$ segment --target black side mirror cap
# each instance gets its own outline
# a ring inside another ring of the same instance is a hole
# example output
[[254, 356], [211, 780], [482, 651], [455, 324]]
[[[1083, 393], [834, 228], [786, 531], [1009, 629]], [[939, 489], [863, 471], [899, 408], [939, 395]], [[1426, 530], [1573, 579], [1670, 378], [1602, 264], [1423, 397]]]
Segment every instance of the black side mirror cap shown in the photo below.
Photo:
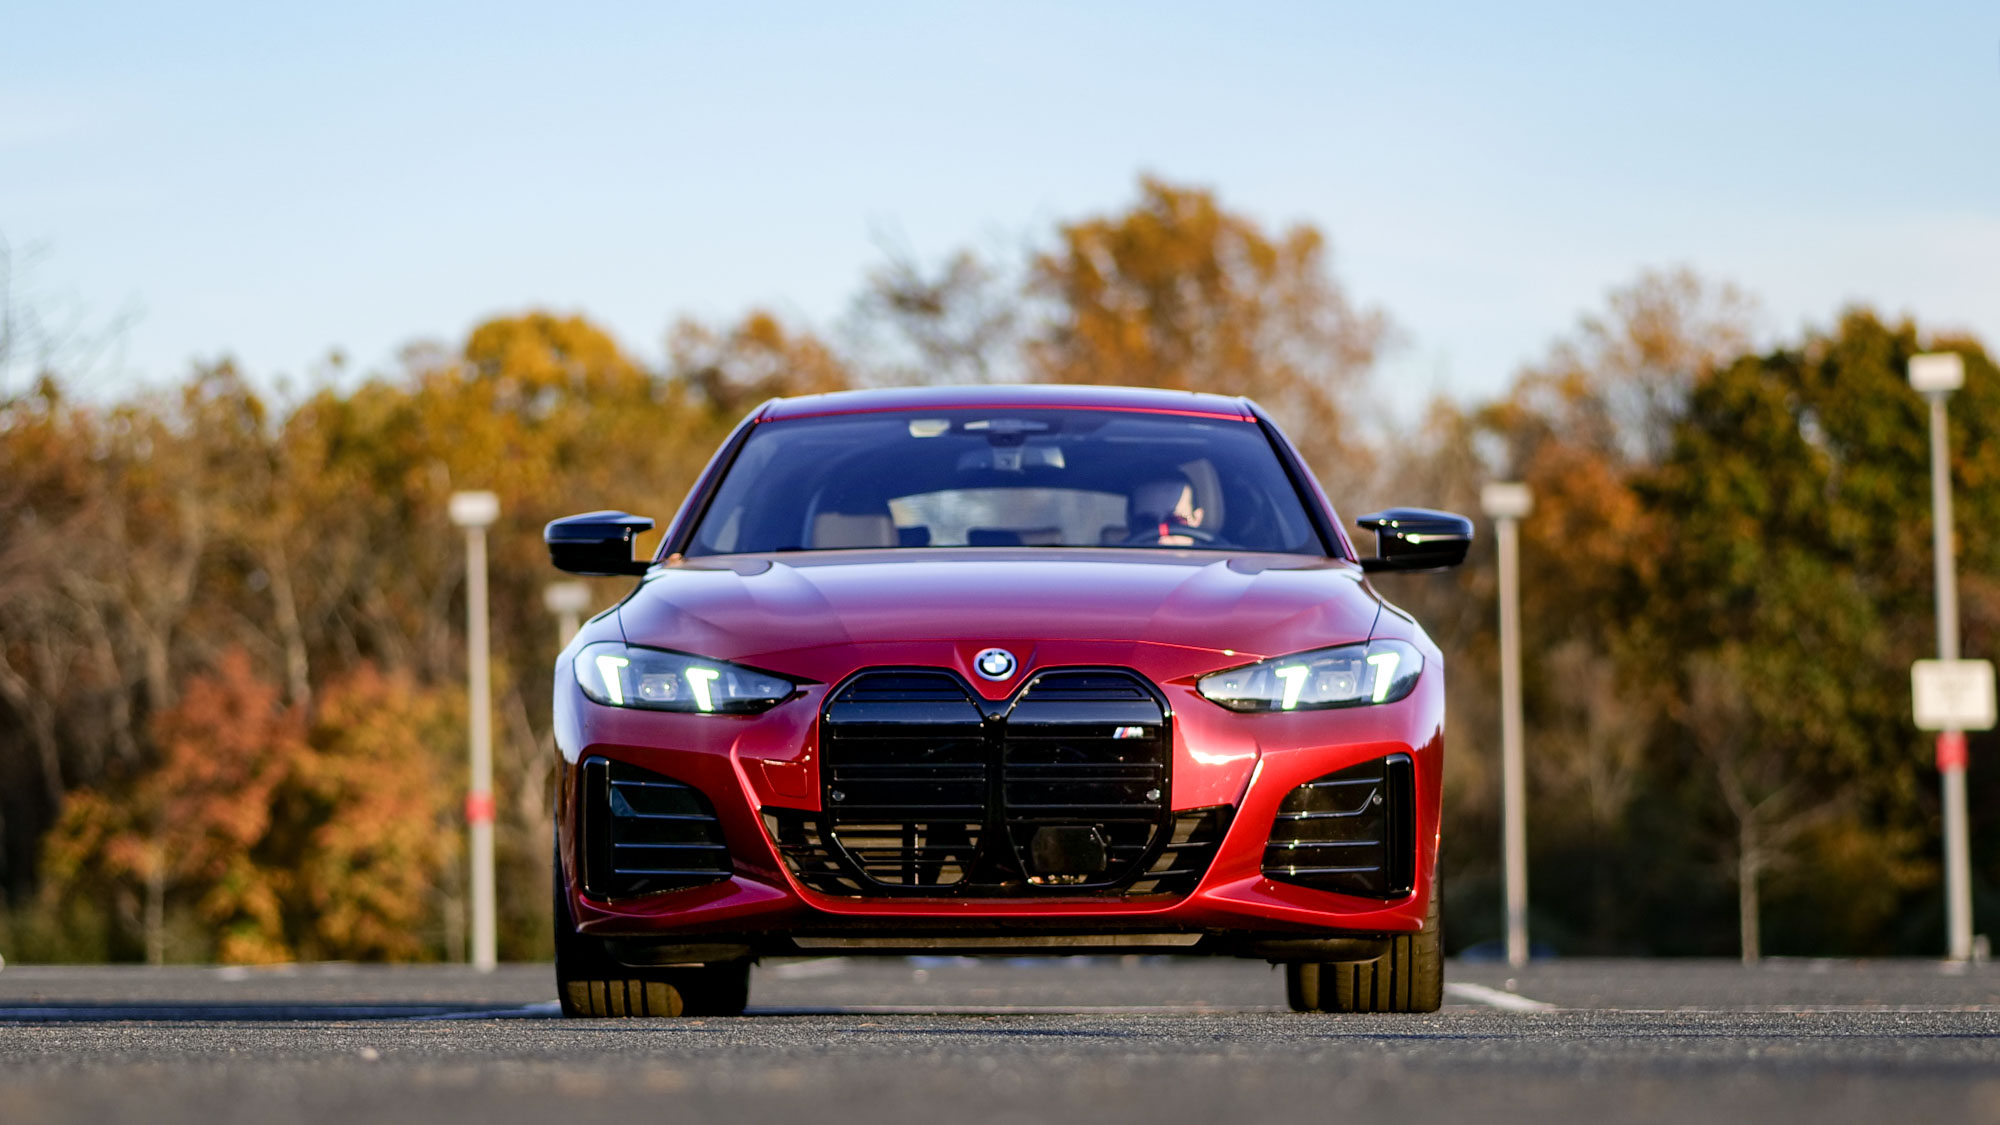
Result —
[[1441, 570], [1459, 565], [1464, 561], [1474, 535], [1474, 524], [1470, 519], [1448, 512], [1416, 508], [1394, 508], [1362, 516], [1357, 522], [1377, 536], [1377, 556], [1360, 560], [1363, 570], [1371, 572], [1400, 571], [1405, 572]]
[[553, 520], [545, 526], [544, 537], [553, 565], [562, 571], [589, 576], [643, 575], [650, 566], [650, 560], [633, 558], [632, 547], [634, 536], [655, 526], [653, 519], [608, 509]]

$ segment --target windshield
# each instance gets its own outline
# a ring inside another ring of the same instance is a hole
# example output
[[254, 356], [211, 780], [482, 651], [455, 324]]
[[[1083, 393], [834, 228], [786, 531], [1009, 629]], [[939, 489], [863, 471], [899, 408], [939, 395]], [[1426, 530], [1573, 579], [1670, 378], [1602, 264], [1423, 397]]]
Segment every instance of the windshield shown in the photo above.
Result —
[[724, 479], [685, 552], [690, 556], [806, 550], [959, 547], [1097, 547], [1194, 548], [1323, 555], [1324, 550], [1296, 490], [1262, 429], [1253, 422], [1136, 412], [1009, 408], [863, 414], [779, 420], [756, 425]]

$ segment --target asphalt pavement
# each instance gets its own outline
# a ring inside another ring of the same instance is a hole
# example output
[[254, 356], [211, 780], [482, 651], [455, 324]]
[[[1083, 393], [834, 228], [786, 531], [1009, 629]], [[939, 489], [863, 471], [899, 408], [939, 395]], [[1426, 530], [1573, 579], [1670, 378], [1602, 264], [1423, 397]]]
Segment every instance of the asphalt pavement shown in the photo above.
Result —
[[459, 967], [83, 968], [10, 965], [0, 972], [0, 1123], [480, 1121], [481, 1125], [608, 1120], [858, 1122], [1222, 1121], [1715, 1122], [2000, 1122], [2000, 969], [1921, 962], [1774, 961], [1752, 968], [1714, 962], [1552, 961], [1512, 972], [1501, 966], [1452, 964], [1445, 1011], [1427, 1016], [1300, 1015], [1284, 1010], [1282, 976], [1261, 962], [1099, 958], [1032, 961], [836, 958], [765, 963], [755, 973], [748, 1017], [676, 1020], [560, 1020], [548, 966], [509, 966], [486, 976]]

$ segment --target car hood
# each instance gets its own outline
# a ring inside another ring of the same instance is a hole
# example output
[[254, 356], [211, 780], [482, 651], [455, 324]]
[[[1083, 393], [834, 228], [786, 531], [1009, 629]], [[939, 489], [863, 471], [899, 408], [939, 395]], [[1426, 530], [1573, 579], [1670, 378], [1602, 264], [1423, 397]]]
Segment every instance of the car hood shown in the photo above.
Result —
[[1164, 645], [1254, 658], [1369, 638], [1382, 604], [1350, 562], [1289, 555], [1247, 555], [1197, 551], [967, 549], [963, 550], [801, 552], [772, 556], [735, 556], [695, 559], [656, 568], [618, 611], [628, 642], [783, 668], [782, 654], [829, 647], [945, 643], [1112, 643]]

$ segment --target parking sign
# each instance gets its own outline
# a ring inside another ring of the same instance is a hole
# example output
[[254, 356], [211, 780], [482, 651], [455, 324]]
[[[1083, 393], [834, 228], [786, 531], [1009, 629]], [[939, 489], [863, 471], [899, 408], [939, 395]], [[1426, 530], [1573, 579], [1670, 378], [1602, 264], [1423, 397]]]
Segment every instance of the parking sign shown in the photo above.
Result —
[[1995, 672], [1991, 662], [1984, 660], [1918, 660], [1912, 666], [1913, 708], [1917, 727], [1922, 730], [1982, 731], [1996, 726]]

